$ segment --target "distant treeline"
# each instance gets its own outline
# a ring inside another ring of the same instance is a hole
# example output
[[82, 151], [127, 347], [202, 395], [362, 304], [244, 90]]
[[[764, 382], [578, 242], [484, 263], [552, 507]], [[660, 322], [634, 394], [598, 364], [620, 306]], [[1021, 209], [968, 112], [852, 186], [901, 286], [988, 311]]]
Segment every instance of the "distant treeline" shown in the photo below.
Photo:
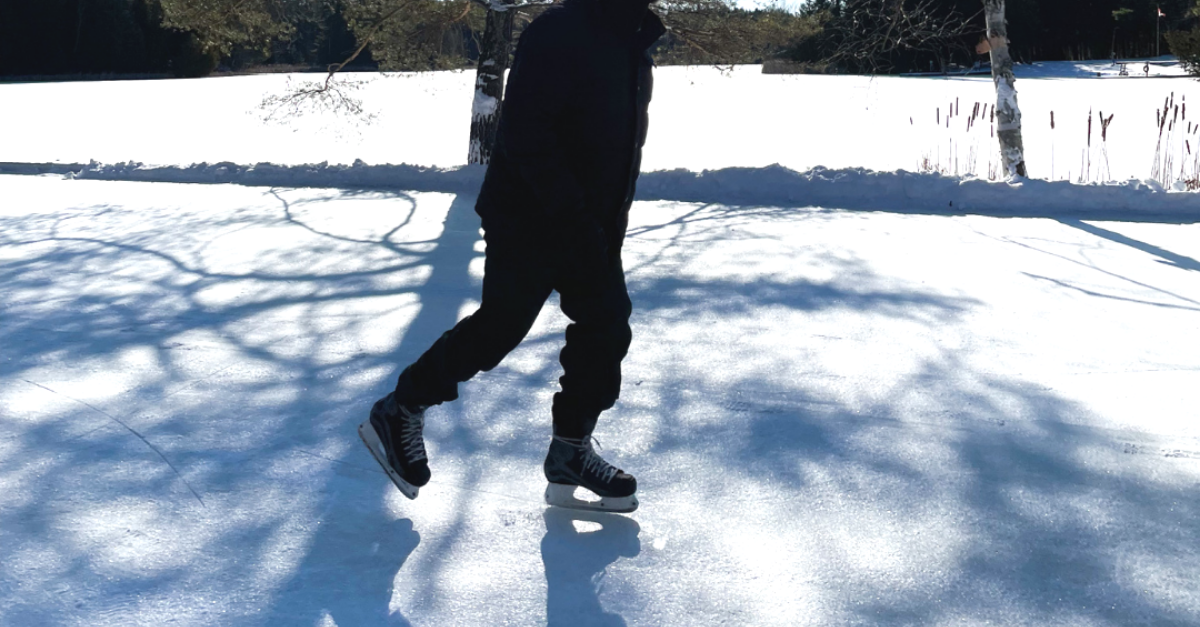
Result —
[[[1013, 55], [1020, 61], [1045, 60], [1077, 60], [1144, 57], [1157, 55], [1161, 43], [1161, 54], [1169, 54], [1166, 40], [1156, 38], [1156, 27], [1165, 35], [1169, 31], [1191, 29], [1197, 20], [1191, 12], [1198, 3], [1193, 0], [1009, 0], [1006, 4]], [[960, 5], [981, 4], [961, 1]], [[1159, 10], [1166, 16], [1159, 19]]]
[[[800, 14], [818, 19], [823, 26], [815, 36], [788, 47], [786, 57], [811, 64], [832, 59], [837, 70], [853, 72], [890, 71], [943, 71], [955, 66], [968, 66], [983, 58], [976, 50], [986, 31], [982, 0], [810, 0], [802, 8]], [[1167, 32], [1190, 32], [1197, 22], [1196, 9], [1200, 0], [1006, 0], [1010, 52], [1017, 62], [1145, 57], [1170, 53]], [[900, 32], [900, 42], [881, 47], [878, 42]]]
[[[0, 76], [31, 76], [139, 74], [202, 76], [217, 70], [286, 69], [322, 69], [351, 60], [347, 69], [417, 70], [468, 67], [477, 57], [487, 11], [487, 0], [0, 0]], [[741, 10], [726, 0], [660, 0], [671, 31], [659, 44], [659, 63], [753, 63], [779, 57], [821, 72], [880, 72], [946, 69], [953, 65], [969, 65], [979, 57], [975, 49], [984, 32], [981, 0], [811, 0], [794, 13], [777, 9]], [[1200, 42], [1200, 36], [1182, 37], [1194, 28], [1196, 0], [1007, 0], [1011, 50], [1018, 61], [1136, 57], [1168, 52], [1168, 31], [1174, 42]], [[520, 8], [515, 28], [518, 33], [544, 6]]]
[[[121, 74], [167, 74], [179, 76], [204, 76], [222, 65], [233, 70], [262, 65], [318, 66], [342, 61], [356, 46], [356, 39], [334, 3], [317, 0], [248, 1], [192, 0], [0, 0], [0, 75]], [[368, 51], [359, 66], [375, 67]]]

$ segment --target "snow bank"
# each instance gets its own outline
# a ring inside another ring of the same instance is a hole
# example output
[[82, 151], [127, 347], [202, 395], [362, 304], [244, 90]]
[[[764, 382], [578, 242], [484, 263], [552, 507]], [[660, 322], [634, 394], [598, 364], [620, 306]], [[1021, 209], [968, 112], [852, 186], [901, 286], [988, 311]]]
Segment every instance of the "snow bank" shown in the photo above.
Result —
[[59, 174], [77, 179], [212, 184], [236, 184], [254, 186], [309, 188], [319, 187], [334, 188], [401, 189], [411, 191], [433, 191], [453, 193], [476, 193], [483, 179], [483, 166], [464, 166], [456, 168], [442, 168], [405, 165], [368, 165], [358, 160], [353, 165], [330, 164], [284, 165], [265, 163], [242, 165], [229, 162], [194, 164], [186, 167], [166, 166], [150, 166], [134, 162], [111, 164], [44, 164], [0, 163], [0, 174]]
[[[1003, 182], [906, 171], [879, 172], [862, 169], [831, 169], [819, 167], [802, 173], [776, 164], [765, 167], [736, 167], [699, 171], [681, 169], [642, 173], [637, 200], [692, 202], [728, 205], [817, 206], [918, 213], [1023, 216], [1065, 215], [1101, 219], [1135, 218], [1141, 220], [1157, 218], [1200, 223], [1200, 194], [1165, 189], [1154, 180], [1091, 184], [1031, 179]], [[351, 165], [323, 164], [290, 166], [265, 163], [250, 165], [224, 163], [158, 167], [134, 163], [112, 164], [38, 164], [0, 163], [0, 174], [58, 174], [80, 179], [219, 184], [305, 188], [321, 187], [336, 188], [396, 189], [470, 194], [478, 191], [485, 170], [481, 165], [442, 168], [407, 165], [369, 165], [359, 161]]]
[[700, 172], [680, 170], [644, 174], [639, 185], [638, 199], [707, 202], [734, 205], [835, 206], [840, 208], [947, 214], [967, 213], [1017, 216], [1084, 215], [1113, 218], [1135, 216], [1142, 219], [1157, 216], [1200, 221], [1200, 194], [1168, 192], [1153, 180], [1098, 184], [1081, 184], [1033, 179], [1003, 182], [947, 176], [935, 173], [877, 172], [864, 169], [830, 169], [818, 167], [803, 173], [776, 165], [763, 168], [730, 168]]

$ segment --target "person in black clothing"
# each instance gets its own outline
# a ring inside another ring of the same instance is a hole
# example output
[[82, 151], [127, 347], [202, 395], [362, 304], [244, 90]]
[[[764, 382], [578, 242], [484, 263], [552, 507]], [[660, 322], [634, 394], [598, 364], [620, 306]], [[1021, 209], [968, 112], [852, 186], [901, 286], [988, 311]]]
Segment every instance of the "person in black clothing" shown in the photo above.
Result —
[[[600, 414], [616, 404], [621, 380], [621, 363], [631, 342], [629, 319], [631, 311], [620, 254], [646, 136], [652, 85], [650, 48], [666, 29], [645, 0], [567, 0], [535, 19], [520, 37], [501, 112], [499, 133], [476, 206], [487, 246], [481, 307], [445, 334], [399, 377], [396, 389], [374, 405], [359, 434], [400, 490], [413, 499], [431, 477], [421, 435], [426, 408], [458, 398], [457, 385], [495, 366], [524, 339], [552, 291], [559, 291], [562, 311], [571, 319], [560, 359], [564, 373], [552, 405], [553, 435], [544, 468], [549, 483], [546, 500], [559, 505], [625, 511], [636, 509], [636, 479], [599, 458], [590, 440]], [[603, 497], [599, 504], [587, 505], [568, 496], [580, 485]]]

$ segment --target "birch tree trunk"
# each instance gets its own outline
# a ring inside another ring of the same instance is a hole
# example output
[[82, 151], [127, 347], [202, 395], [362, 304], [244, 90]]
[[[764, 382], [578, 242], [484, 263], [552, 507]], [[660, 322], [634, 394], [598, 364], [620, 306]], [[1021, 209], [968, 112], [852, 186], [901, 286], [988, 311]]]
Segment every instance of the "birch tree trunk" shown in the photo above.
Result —
[[1005, 0], [983, 0], [985, 10], [992, 72], [997, 94], [997, 101], [995, 109], [997, 128], [1004, 168], [1010, 178], [1016, 176], [1027, 177], [1021, 129], [1021, 114], [1018, 104], [1011, 58], [1009, 53], [1005, 12]]
[[505, 72], [508, 68], [512, 43], [514, 11], [508, 10], [512, 0], [490, 0], [478, 63], [471, 125], [468, 164], [489, 164], [499, 124], [500, 105], [503, 97]]

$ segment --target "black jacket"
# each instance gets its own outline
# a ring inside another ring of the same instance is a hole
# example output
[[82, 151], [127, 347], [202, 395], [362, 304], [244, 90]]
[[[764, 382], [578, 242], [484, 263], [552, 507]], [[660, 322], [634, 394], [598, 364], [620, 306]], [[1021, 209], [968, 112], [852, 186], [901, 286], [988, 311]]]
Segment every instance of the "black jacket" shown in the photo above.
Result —
[[666, 31], [660, 19], [647, 9], [647, 0], [568, 0], [532, 21], [520, 38], [502, 107], [499, 133], [476, 207], [486, 230], [515, 231], [551, 236], [584, 222], [599, 225], [615, 244], [623, 237], [641, 161], [641, 151], [646, 135], [652, 87], [650, 47]]

